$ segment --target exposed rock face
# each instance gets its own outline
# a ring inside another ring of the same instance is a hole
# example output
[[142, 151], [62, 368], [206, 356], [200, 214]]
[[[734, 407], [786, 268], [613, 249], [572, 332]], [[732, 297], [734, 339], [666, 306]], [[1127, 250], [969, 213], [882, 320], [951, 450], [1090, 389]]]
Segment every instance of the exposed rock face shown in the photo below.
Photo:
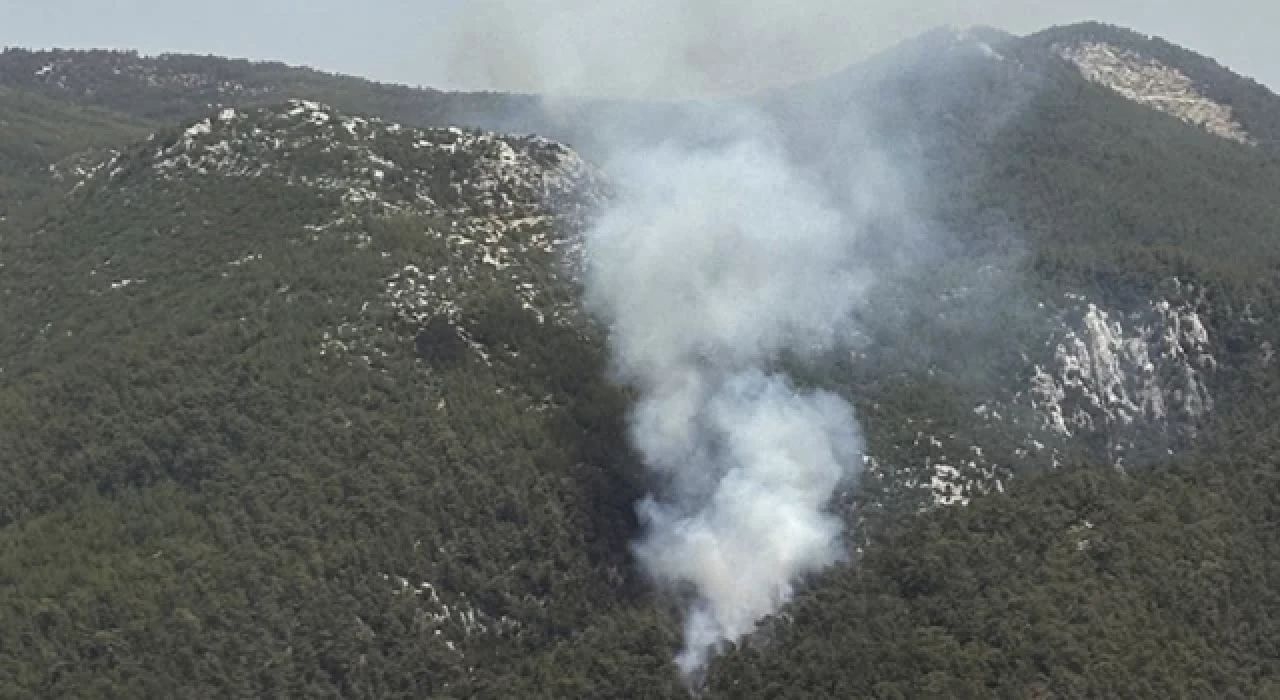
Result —
[[417, 608], [414, 624], [416, 633], [430, 634], [452, 651], [462, 654], [458, 647], [469, 638], [480, 636], [501, 636], [511, 634], [519, 630], [521, 623], [506, 616], [495, 617], [478, 608], [468, 600], [464, 592], [445, 599], [440, 595], [445, 592], [438, 586], [426, 581], [415, 584], [406, 577], [384, 573], [379, 577], [389, 586], [391, 595], [412, 598]]
[[214, 116], [196, 122], [156, 149], [150, 166], [165, 176], [218, 175], [234, 177], [273, 177], [320, 191], [339, 192], [345, 202], [488, 219], [516, 219], [544, 212], [550, 203], [568, 200], [592, 172], [574, 152], [559, 143], [536, 137], [508, 136], [457, 128], [415, 129], [382, 120], [343, 115], [326, 106], [305, 100], [292, 100], [283, 108], [240, 110], [227, 107]]
[[1132, 51], [1097, 42], [1083, 42], [1078, 44], [1056, 47], [1058, 54], [1077, 67], [1086, 79], [1107, 87], [1131, 100], [1177, 117], [1222, 138], [1253, 145], [1254, 141], [1235, 118], [1231, 107], [1214, 101], [1202, 94], [1190, 78], [1178, 70]]
[[[894, 498], [901, 498], [904, 493], [923, 508], [941, 506], [968, 504], [973, 496], [1004, 491], [1005, 482], [1013, 476], [1006, 466], [992, 461], [981, 446], [964, 443], [956, 434], [943, 433], [938, 435], [917, 431], [915, 439], [907, 444], [894, 445], [888, 458], [864, 455], [862, 480], [875, 482], [878, 488], [897, 494]], [[924, 453], [923, 457], [903, 455]]]
[[1103, 434], [1113, 451], [1122, 451], [1135, 435], [1127, 427], [1193, 437], [1198, 423], [1214, 405], [1204, 377], [1216, 368], [1207, 330], [1194, 303], [1173, 304], [1165, 300], [1153, 302], [1146, 311], [1125, 316], [1105, 311], [1087, 302], [1057, 345], [1050, 367], [1035, 366], [1029, 400], [1042, 418], [1044, 427], [1057, 438], [1070, 438], [1093, 434]]
[[1215, 403], [1208, 384], [1219, 363], [1204, 319], [1209, 310], [1201, 290], [1173, 281], [1165, 298], [1152, 301], [1141, 311], [1126, 313], [1108, 310], [1072, 293], [1054, 314], [1058, 328], [1047, 340], [1049, 360], [1027, 366], [1029, 385], [1025, 390], [994, 396], [973, 408], [974, 423], [951, 423], [924, 418], [906, 418], [906, 430], [865, 458], [862, 482], [874, 486], [882, 501], [924, 508], [966, 504], [975, 495], [1000, 492], [1023, 471], [1055, 467], [1072, 459], [1108, 459], [1117, 465], [1145, 464], [1192, 440]]

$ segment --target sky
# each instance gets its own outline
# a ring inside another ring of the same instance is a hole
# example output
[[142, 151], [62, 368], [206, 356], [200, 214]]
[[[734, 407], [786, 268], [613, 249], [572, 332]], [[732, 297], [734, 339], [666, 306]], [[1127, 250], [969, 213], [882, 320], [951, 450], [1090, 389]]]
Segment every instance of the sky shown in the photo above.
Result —
[[1280, 23], [1280, 4], [1272, 0], [976, 0], [695, 0], [345, 0], [223, 0], [199, 3], [170, 0], [0, 0], [0, 46], [135, 49], [143, 53], [180, 52], [275, 60], [386, 81], [446, 89], [479, 89], [651, 96], [732, 92], [817, 77], [939, 25], [990, 25], [1021, 34], [1056, 25], [1093, 18], [1159, 36], [1202, 53], [1277, 90], [1280, 86], [1280, 43], [1274, 39]]

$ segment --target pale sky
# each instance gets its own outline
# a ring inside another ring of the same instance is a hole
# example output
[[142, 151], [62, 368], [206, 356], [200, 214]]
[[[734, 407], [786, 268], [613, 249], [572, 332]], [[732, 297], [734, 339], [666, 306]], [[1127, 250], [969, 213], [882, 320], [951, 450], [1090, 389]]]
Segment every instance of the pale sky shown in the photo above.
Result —
[[986, 24], [1022, 34], [1056, 24], [1095, 19], [1156, 35], [1205, 54], [1276, 89], [1280, 86], [1280, 3], [1275, 0], [979, 0], [873, 0], [225, 0], [194, 2], [167, 0], [0, 0], [0, 46], [130, 48], [146, 53], [175, 52], [277, 60], [386, 81], [448, 89], [488, 89], [616, 94], [741, 90], [753, 82], [778, 83], [815, 77], [936, 26]]

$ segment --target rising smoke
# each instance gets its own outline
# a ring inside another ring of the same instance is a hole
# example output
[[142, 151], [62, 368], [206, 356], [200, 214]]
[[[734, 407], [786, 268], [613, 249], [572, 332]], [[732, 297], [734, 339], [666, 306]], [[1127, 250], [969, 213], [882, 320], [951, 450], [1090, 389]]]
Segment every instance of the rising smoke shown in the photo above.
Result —
[[[684, 647], [676, 659], [685, 676], [697, 674], [720, 645], [740, 639], [790, 599], [799, 581], [842, 558], [842, 520], [830, 510], [835, 492], [854, 478], [863, 444], [850, 403], [830, 392], [800, 388], [783, 372], [781, 359], [820, 355], [840, 345], [873, 280], [867, 241], [903, 202], [894, 193], [891, 163], [850, 126], [852, 117], [808, 120], [831, 131], [830, 142], [841, 151], [824, 155], [840, 166], [819, 171], [797, 165], [775, 118], [746, 100], [663, 108], [681, 117], [637, 136], [635, 122], [593, 124], [608, 133], [602, 167], [617, 190], [586, 234], [585, 286], [588, 308], [608, 327], [616, 377], [639, 392], [630, 420], [630, 437], [654, 476], [653, 493], [637, 505], [644, 531], [633, 547], [637, 560], [654, 581], [686, 601]], [[747, 21], [728, 3], [708, 2], [699, 14], [685, 4], [665, 17], [638, 11], [634, 33], [619, 37], [617, 2], [574, 15], [575, 32], [562, 36], [548, 30], [581, 3], [546, 6], [550, 24], [532, 21], [518, 47], [520, 71], [546, 71], [538, 80], [553, 91], [591, 92], [579, 83], [604, 66], [642, 90], [659, 78], [710, 90], [706, 63], [725, 47], [705, 44], [719, 16], [737, 30], [779, 32], [778, 23]], [[797, 9], [783, 3], [750, 3], [755, 9], [786, 6], [784, 28], [796, 29]]]
[[631, 422], [631, 439], [662, 482], [662, 497], [652, 496], [639, 505], [646, 534], [634, 549], [642, 565], [658, 582], [686, 592], [690, 599], [680, 666], [687, 674], [699, 670], [717, 644], [743, 636], [790, 597], [797, 577], [823, 569], [840, 557], [840, 520], [825, 510], [838, 486], [852, 475], [861, 443], [851, 406], [830, 392], [796, 390], [785, 375], [770, 371], [771, 362], [784, 350], [810, 352], [830, 347], [861, 297], [869, 276], [852, 256], [856, 232], [820, 191], [797, 176], [776, 148], [755, 135], [700, 151], [665, 149], [624, 154], [610, 169], [621, 191], [588, 235], [587, 302], [612, 331], [611, 344], [620, 377], [641, 391]]

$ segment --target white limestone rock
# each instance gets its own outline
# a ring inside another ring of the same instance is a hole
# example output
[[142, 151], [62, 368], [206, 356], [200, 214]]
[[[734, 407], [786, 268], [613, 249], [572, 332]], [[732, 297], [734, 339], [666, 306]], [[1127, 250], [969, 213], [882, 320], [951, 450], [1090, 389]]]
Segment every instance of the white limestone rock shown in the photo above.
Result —
[[1140, 430], [1152, 429], [1194, 436], [1197, 424], [1214, 407], [1206, 377], [1217, 368], [1210, 339], [1196, 302], [1153, 301], [1145, 312], [1124, 315], [1104, 310], [1092, 303], [1085, 303], [1077, 320], [1070, 324], [1057, 343], [1050, 364], [1034, 366], [1029, 397], [1042, 422], [1042, 427], [1058, 438], [1071, 438], [1097, 432], [1118, 437], [1127, 426]]
[[1192, 80], [1181, 71], [1135, 52], [1099, 42], [1081, 42], [1077, 44], [1055, 46], [1059, 56], [1076, 66], [1084, 77], [1092, 82], [1105, 86], [1131, 100], [1174, 116], [1223, 138], [1251, 145], [1256, 142], [1236, 119], [1230, 106], [1216, 102], [1200, 92]]

